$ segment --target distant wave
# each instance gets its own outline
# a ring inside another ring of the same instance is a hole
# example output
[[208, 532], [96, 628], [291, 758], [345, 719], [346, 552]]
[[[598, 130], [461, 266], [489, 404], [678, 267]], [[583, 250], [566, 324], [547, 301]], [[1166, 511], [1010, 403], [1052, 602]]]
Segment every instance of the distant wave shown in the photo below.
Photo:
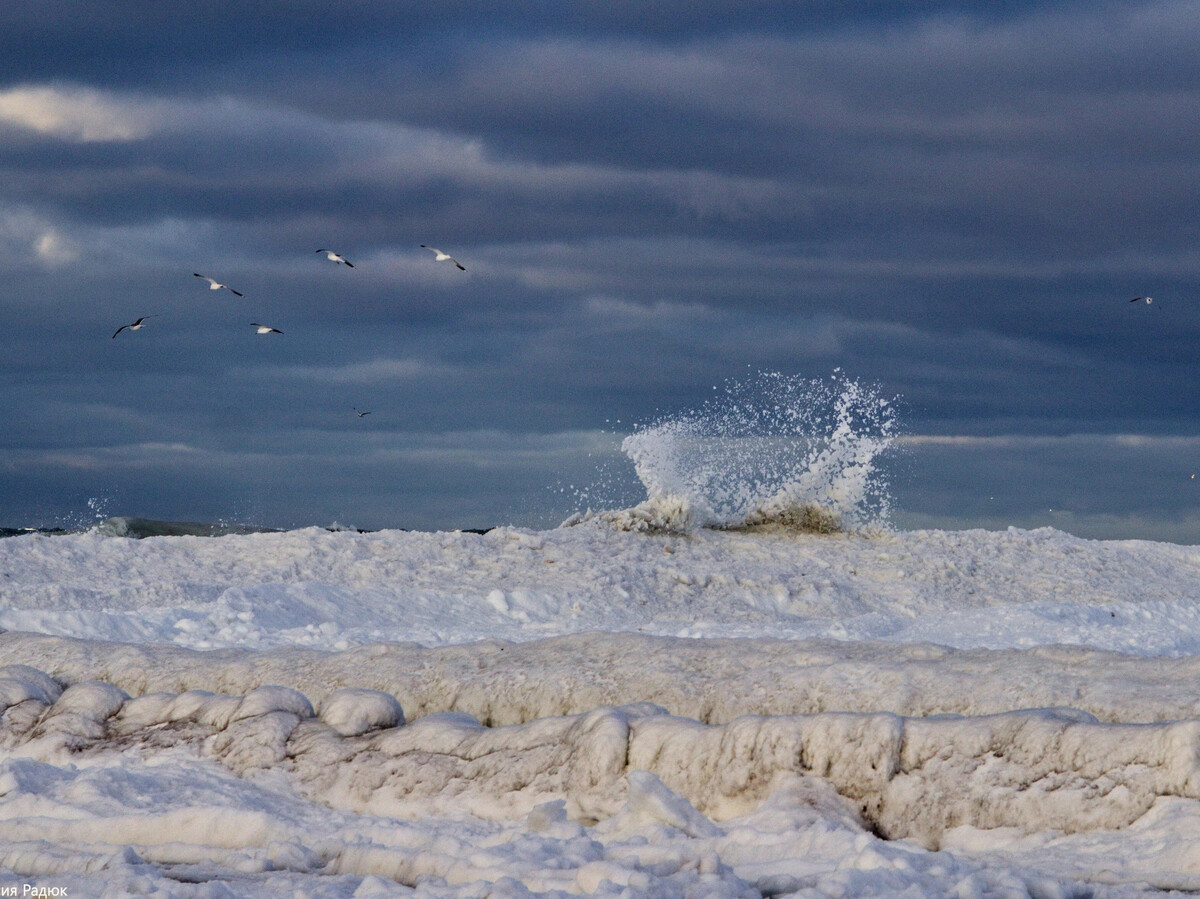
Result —
[[58, 528], [46, 528], [30, 527], [18, 528], [0, 527], [0, 538], [23, 536], [33, 534], [43, 534], [48, 535], [63, 534], [70, 533], [66, 529]]
[[208, 537], [270, 532], [278, 532], [278, 529], [246, 525], [205, 523], [201, 522], [175, 522], [133, 517], [120, 516], [110, 518], [89, 529], [95, 533], [106, 536], [140, 538], [164, 536], [199, 536]]

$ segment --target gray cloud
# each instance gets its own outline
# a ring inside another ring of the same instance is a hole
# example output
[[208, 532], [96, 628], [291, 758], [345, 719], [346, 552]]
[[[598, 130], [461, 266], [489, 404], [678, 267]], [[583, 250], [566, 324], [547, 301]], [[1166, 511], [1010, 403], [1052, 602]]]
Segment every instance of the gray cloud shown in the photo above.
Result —
[[1195, 436], [1158, 437], [1139, 434], [1073, 434], [1058, 436], [1004, 434], [984, 437], [961, 435], [910, 435], [898, 441], [897, 524], [907, 527], [1055, 527], [1089, 537], [1104, 538], [1120, 537], [1193, 543], [1200, 514], [1200, 439]]
[[[0, 10], [0, 415], [0, 524], [69, 514], [104, 492], [131, 514], [184, 518], [241, 516], [288, 524], [349, 517], [373, 525], [466, 525], [557, 516], [564, 499], [546, 484], [582, 479], [598, 457], [581, 435], [699, 404], [723, 381], [760, 368], [820, 377], [838, 367], [904, 399], [912, 460], [897, 506], [914, 521], [1035, 523], [1050, 484], [1036, 473], [1046, 455], [1078, 531], [1193, 535], [1195, 500], [1155, 486], [1173, 482], [1175, 456], [1153, 444], [1137, 491], [1120, 486], [1128, 449], [1105, 434], [1164, 441], [1193, 435], [1200, 399], [1196, 365], [1200, 142], [1192, 125], [1200, 112], [1200, 23], [1188, 2], [1076, 4], [707, 4], [450, 3], [428, 8], [355, 0], [335, 22], [309, 2], [263, 9], [230, 0], [172, 11], [114, 0]], [[1008, 506], [981, 505], [981, 476], [1009, 478]], [[469, 271], [435, 262], [420, 243], [450, 249]], [[210, 273], [245, 293], [210, 292], [191, 272]], [[151, 313], [147, 329], [112, 340], [116, 326]], [[313, 250], [338, 247], [356, 267], [334, 266]], [[285, 335], [259, 339], [249, 321], [274, 323]]]

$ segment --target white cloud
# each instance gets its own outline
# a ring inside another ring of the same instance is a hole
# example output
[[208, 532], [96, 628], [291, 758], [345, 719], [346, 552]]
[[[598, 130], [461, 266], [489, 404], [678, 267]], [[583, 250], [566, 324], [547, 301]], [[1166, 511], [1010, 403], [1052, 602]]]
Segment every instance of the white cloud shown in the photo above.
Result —
[[79, 253], [76, 247], [69, 241], [55, 228], [47, 228], [35, 241], [33, 247], [38, 258], [49, 265], [63, 265], [76, 261], [79, 257]]
[[83, 142], [108, 141], [132, 141], [146, 136], [152, 131], [153, 113], [128, 100], [90, 89], [43, 86], [22, 86], [0, 92], [0, 122], [46, 135]]

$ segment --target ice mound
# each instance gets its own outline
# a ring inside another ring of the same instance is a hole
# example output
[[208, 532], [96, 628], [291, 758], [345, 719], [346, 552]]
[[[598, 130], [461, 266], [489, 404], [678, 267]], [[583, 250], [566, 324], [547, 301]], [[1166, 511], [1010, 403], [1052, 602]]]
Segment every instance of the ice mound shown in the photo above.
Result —
[[733, 529], [768, 528], [828, 533], [846, 528], [861, 529], [885, 522], [889, 506], [886, 482], [877, 462], [891, 444], [897, 425], [895, 406], [876, 389], [836, 372], [828, 380], [806, 379], [762, 372], [746, 380], [729, 382], [718, 396], [695, 410], [665, 417], [632, 433], [621, 443], [647, 493], [648, 500], [630, 509], [577, 516], [566, 524], [598, 519], [621, 530], [686, 534], [700, 527]]
[[396, 727], [405, 723], [403, 710], [399, 702], [391, 695], [380, 691], [358, 688], [342, 688], [334, 692], [321, 703], [319, 719], [344, 736], [356, 736], [378, 728]]
[[[70, 685], [48, 705], [32, 694], [45, 694], [46, 675], [31, 670], [23, 677], [29, 696], [0, 715], [0, 747], [5, 755], [55, 762], [124, 749], [147, 755], [185, 746], [242, 777], [269, 769], [285, 774], [304, 796], [333, 809], [412, 820], [431, 815], [470, 815], [490, 821], [548, 816], [557, 802], [573, 821], [602, 822], [613, 832], [650, 823], [706, 839], [722, 835], [720, 822], [753, 813], [781, 786], [802, 781], [817, 803], [840, 805], [840, 815], [889, 838], [907, 838], [936, 849], [948, 830], [964, 827], [1074, 833], [1127, 828], [1165, 797], [1200, 800], [1200, 721], [1115, 726], [1073, 709], [1031, 710], [976, 717], [909, 718], [889, 713], [822, 713], [810, 715], [744, 716], [722, 724], [704, 724], [644, 702], [490, 728], [463, 714], [432, 714], [407, 724], [395, 698], [374, 690], [339, 690], [326, 698], [319, 718], [305, 695], [285, 686], [262, 686], [239, 698], [198, 692], [156, 693], [132, 699], [115, 685], [94, 681]], [[23, 703], [36, 703], [38, 715], [11, 715]]]

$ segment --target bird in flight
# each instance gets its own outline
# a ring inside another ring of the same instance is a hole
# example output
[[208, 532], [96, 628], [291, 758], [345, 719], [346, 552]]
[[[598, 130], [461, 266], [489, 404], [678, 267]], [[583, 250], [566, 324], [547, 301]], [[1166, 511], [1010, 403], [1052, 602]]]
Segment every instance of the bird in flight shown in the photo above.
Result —
[[458, 269], [465, 272], [465, 267], [450, 255], [438, 249], [425, 245], [419, 245], [423, 248], [429, 250], [435, 254], [435, 261], [448, 261], [453, 262]]
[[224, 289], [229, 291], [236, 296], [242, 297], [243, 294], [227, 285], [220, 283], [215, 279], [199, 273], [194, 273], [194, 276], [206, 280], [209, 284], [211, 290], [217, 290]]
[[112, 336], [112, 340], [123, 331], [126, 330], [134, 331], [139, 330], [143, 327], [147, 318], [154, 317], [151, 315], [140, 317], [130, 324], [124, 325], [117, 329]]
[[256, 323], [251, 323], [251, 326], [257, 329], [256, 334], [270, 334], [268, 333], [282, 334], [283, 332], [267, 325]]
[[366, 416], [372, 414], [371, 411], [360, 411], [355, 406], [353, 410], [359, 418], [365, 417]]
[[328, 259], [338, 264], [343, 264], [351, 268], [355, 267], [349, 261], [335, 251], [326, 249], [317, 249], [315, 253], [325, 253]]
[[1131, 303], [1143, 302], [1147, 304], [1151, 304], [1153, 302], [1153, 298], [1149, 296], [1139, 296], [1130, 300]]

